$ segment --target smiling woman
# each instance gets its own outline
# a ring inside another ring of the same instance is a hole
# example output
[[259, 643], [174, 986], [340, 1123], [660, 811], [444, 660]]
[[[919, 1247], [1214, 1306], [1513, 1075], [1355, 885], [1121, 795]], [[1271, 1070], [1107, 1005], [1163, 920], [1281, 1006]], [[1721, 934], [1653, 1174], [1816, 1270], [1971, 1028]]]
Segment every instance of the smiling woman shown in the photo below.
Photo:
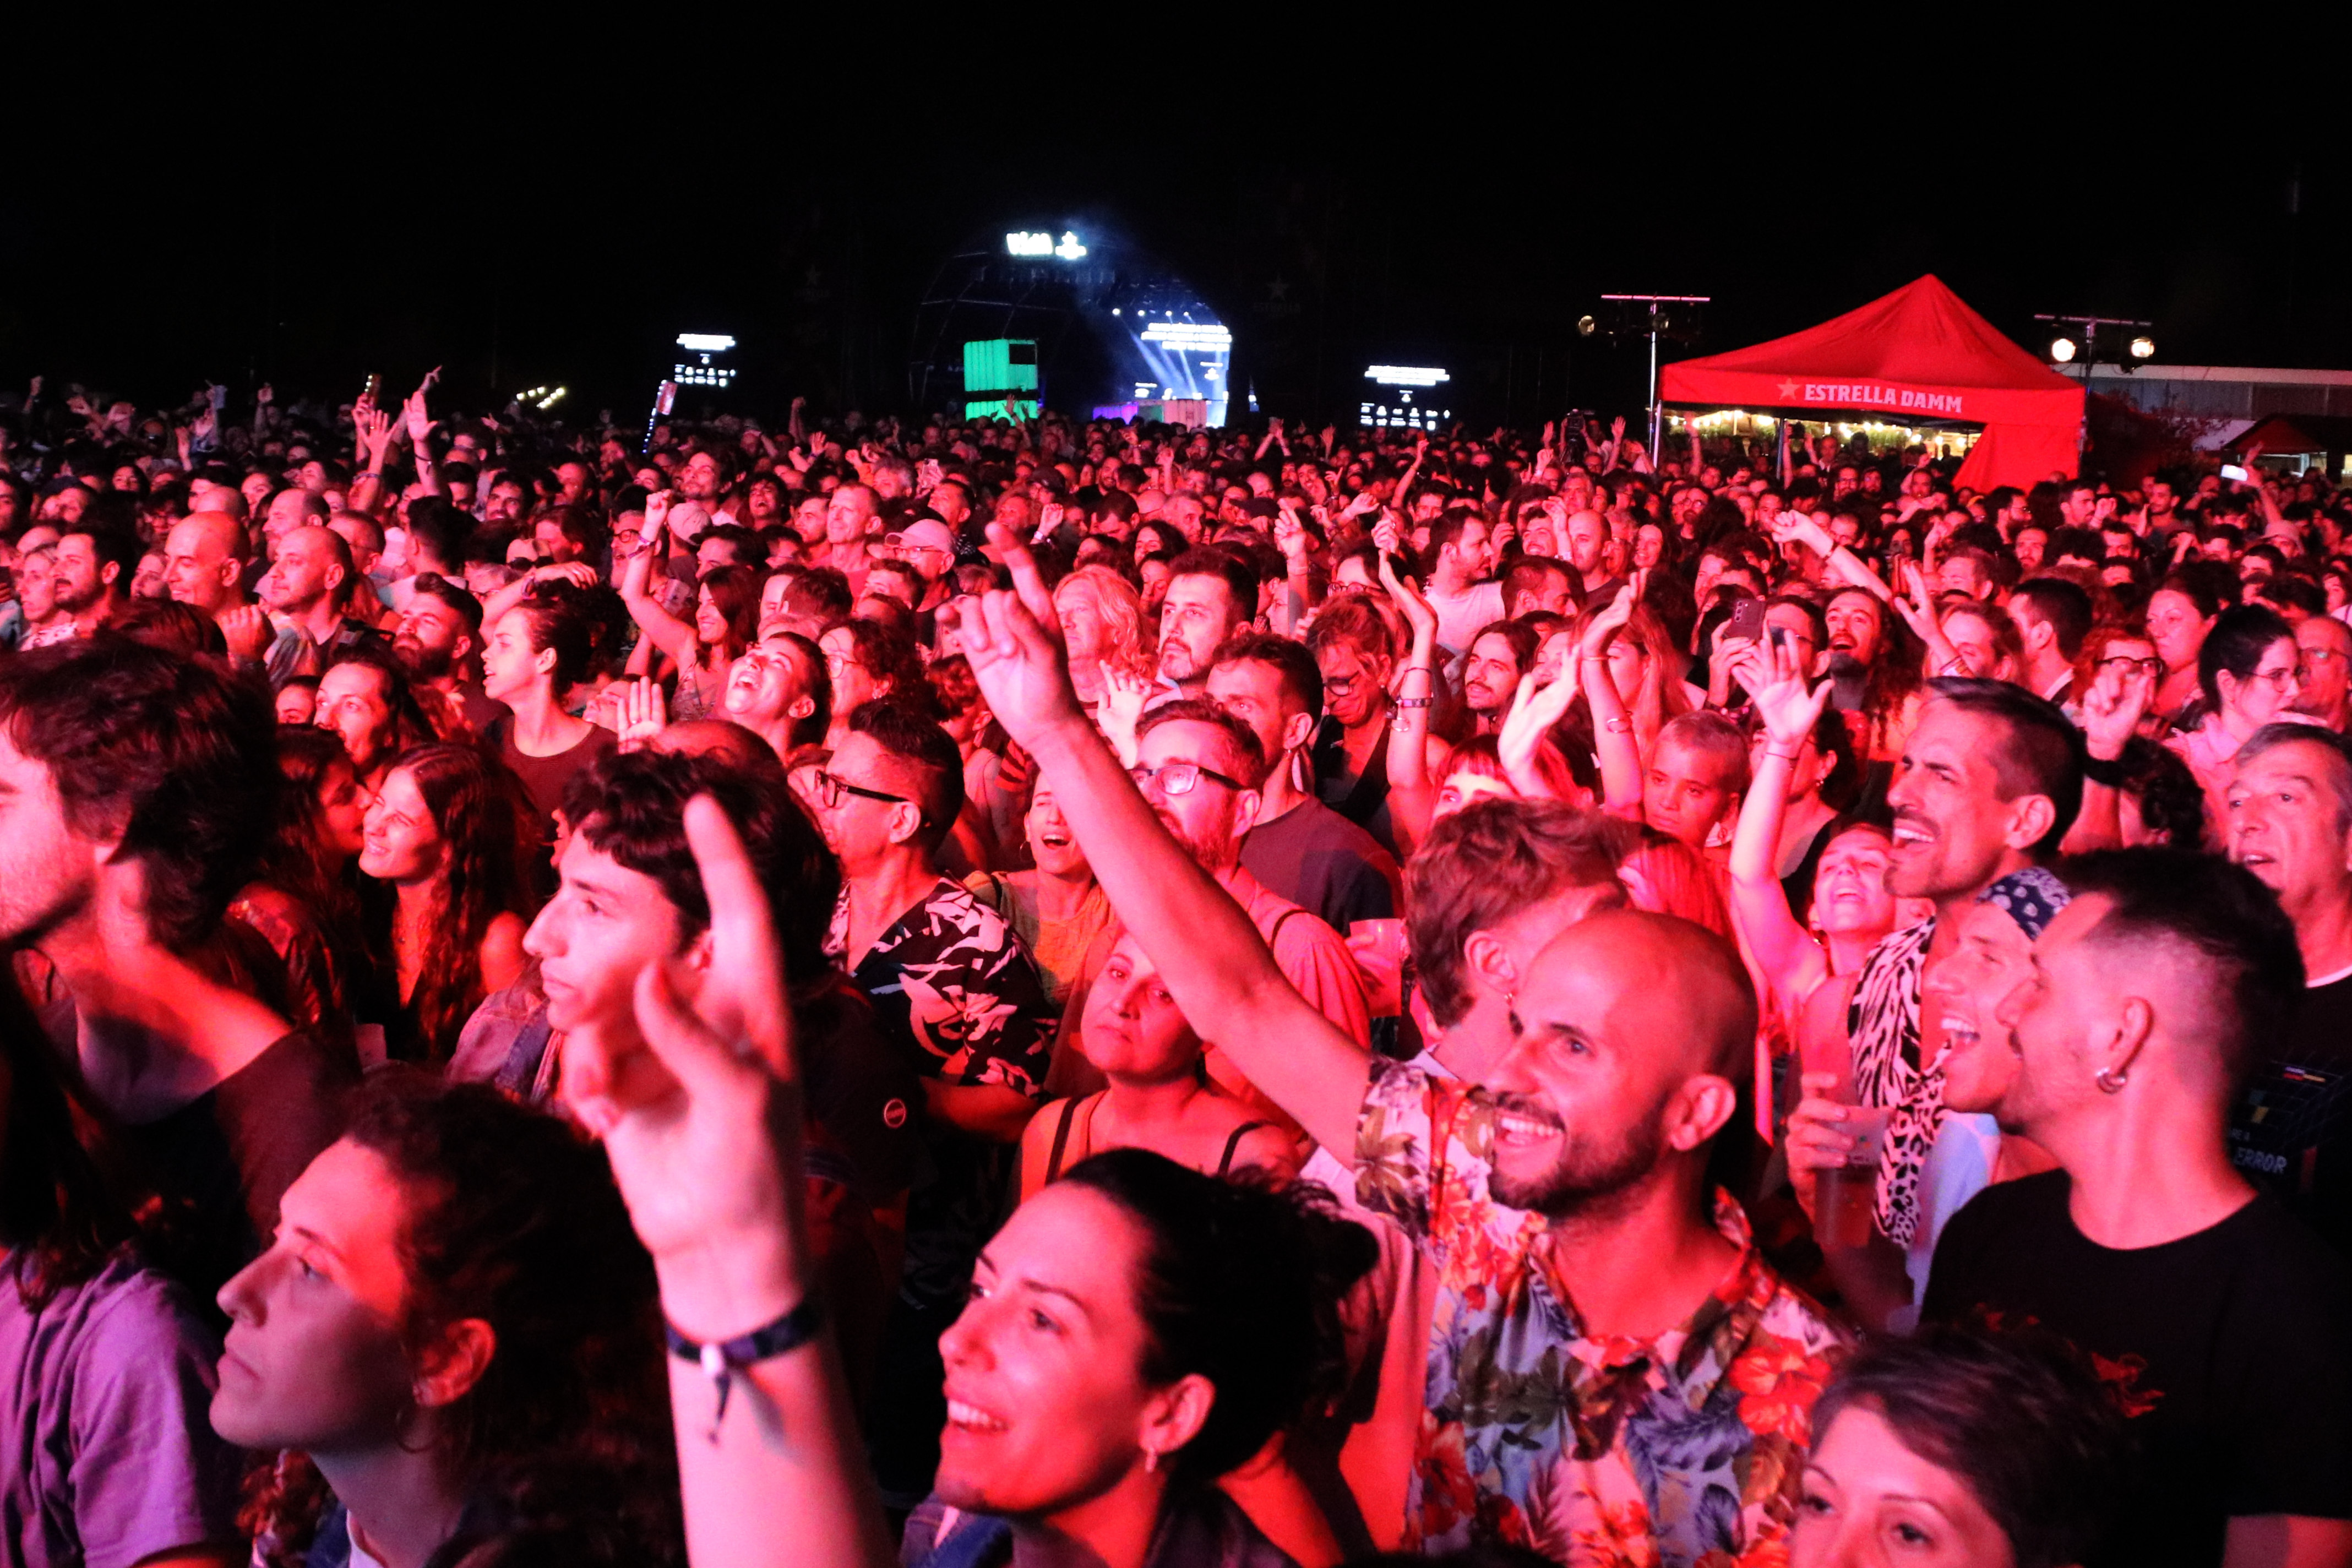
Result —
[[1375, 1258], [1370, 1233], [1333, 1216], [1318, 1188], [1271, 1189], [1217, 1181], [1142, 1150], [1115, 1150], [1082, 1163], [1017, 1210], [979, 1258], [970, 1303], [941, 1341], [948, 1412], [935, 1494], [909, 1521], [902, 1561], [933, 1568], [997, 1560], [1007, 1542], [1070, 1549], [1107, 1568], [1276, 1568], [1287, 1561], [1211, 1482], [1252, 1458], [1328, 1385], [1341, 1357], [1338, 1300]]

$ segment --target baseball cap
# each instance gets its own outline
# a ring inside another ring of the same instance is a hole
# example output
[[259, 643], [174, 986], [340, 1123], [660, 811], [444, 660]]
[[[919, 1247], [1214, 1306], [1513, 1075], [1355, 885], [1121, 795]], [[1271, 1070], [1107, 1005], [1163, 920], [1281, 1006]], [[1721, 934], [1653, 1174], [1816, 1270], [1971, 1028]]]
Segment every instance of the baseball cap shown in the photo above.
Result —
[[957, 549], [954, 536], [943, 522], [928, 519], [919, 519], [901, 530], [887, 534], [884, 542], [887, 546], [903, 549], [934, 549], [952, 555]]

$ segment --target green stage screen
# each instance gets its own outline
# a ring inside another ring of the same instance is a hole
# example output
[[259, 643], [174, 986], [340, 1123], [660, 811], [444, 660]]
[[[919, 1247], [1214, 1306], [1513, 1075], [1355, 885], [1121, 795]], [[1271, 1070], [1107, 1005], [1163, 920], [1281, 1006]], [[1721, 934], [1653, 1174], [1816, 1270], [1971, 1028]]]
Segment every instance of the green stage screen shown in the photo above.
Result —
[[972, 340], [962, 345], [966, 418], [1003, 416], [1006, 398], [1013, 398], [1018, 417], [1032, 420], [1039, 416], [1039, 384], [1035, 340], [1023, 339]]

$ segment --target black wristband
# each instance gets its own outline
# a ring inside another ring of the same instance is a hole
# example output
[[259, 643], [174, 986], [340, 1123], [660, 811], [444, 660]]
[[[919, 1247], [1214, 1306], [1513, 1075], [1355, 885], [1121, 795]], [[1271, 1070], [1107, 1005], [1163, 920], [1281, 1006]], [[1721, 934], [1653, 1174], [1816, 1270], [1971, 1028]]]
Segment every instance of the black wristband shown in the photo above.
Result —
[[703, 1343], [690, 1340], [664, 1321], [665, 1342], [671, 1355], [698, 1365], [716, 1389], [717, 1404], [708, 1437], [715, 1444], [731, 1387], [733, 1370], [786, 1354], [813, 1342], [825, 1326], [821, 1299], [813, 1291], [795, 1307], [764, 1327], [726, 1342]]
[[2084, 766], [2084, 775], [2087, 780], [2112, 788], [2120, 789], [2126, 784], [2129, 774], [2120, 759], [2102, 759], [2086, 754]]

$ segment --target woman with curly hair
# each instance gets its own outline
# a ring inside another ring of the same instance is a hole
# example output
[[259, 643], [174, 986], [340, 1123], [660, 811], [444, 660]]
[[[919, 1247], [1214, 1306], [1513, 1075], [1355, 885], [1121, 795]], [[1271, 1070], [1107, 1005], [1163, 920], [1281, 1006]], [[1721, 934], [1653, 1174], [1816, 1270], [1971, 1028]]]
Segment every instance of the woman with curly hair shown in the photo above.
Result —
[[446, 1060], [468, 1016], [488, 994], [515, 984], [527, 964], [520, 942], [533, 908], [521, 848], [528, 841], [518, 786], [510, 774], [473, 747], [439, 743], [412, 749], [396, 762], [366, 815], [359, 869], [393, 888], [396, 898], [389, 922], [389, 973], [397, 984], [379, 1012], [388, 1057], [436, 1063]]
[[230, 1322], [210, 1415], [223, 1438], [278, 1457], [260, 1473], [242, 1521], [256, 1538], [255, 1562], [274, 1565], [373, 1563], [394, 1568], [487, 1562], [674, 1564], [684, 1558], [654, 1269], [634, 1236], [602, 1152], [564, 1124], [478, 1085], [445, 1086], [403, 1070], [370, 1081], [347, 1129], [286, 1191], [278, 1239], [219, 1292]]

